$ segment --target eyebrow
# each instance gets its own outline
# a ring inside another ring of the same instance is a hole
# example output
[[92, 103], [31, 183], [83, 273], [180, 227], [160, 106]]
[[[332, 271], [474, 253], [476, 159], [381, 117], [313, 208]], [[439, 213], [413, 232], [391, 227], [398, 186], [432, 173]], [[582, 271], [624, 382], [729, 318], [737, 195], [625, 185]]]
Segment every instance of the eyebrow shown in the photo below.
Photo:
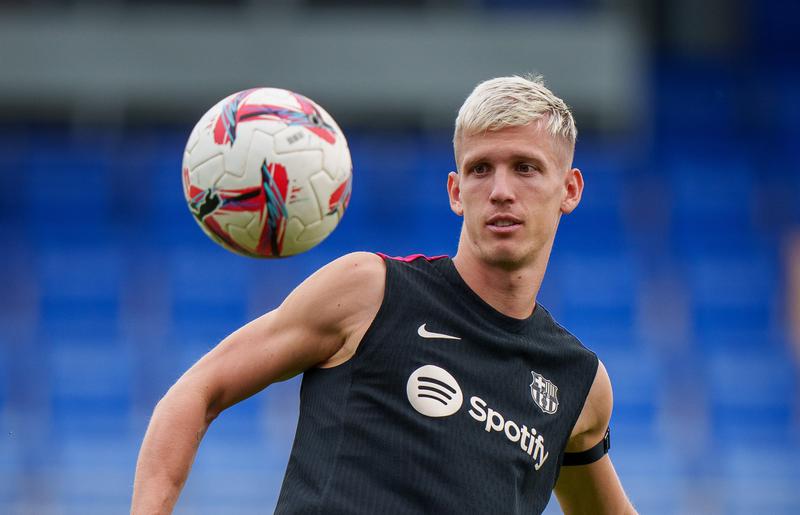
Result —
[[[515, 153], [510, 156], [510, 160], [513, 162], [528, 161], [532, 161], [542, 166], [548, 166], [548, 160], [543, 156], [537, 153]], [[485, 155], [479, 155], [471, 159], [469, 155], [468, 158], [463, 161], [465, 167], [467, 167], [490, 159]]]
[[542, 164], [546, 164], [547, 160], [544, 156], [536, 154], [514, 154], [510, 157], [512, 161], [535, 161]]

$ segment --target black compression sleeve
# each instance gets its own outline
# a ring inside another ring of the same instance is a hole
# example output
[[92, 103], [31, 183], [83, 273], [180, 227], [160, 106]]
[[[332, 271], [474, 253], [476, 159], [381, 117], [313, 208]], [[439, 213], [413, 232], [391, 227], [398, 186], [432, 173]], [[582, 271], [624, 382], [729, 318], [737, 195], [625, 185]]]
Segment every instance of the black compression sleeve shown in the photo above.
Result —
[[562, 466], [567, 466], [586, 465], [594, 462], [602, 458], [610, 450], [610, 428], [607, 428], [604, 438], [597, 444], [591, 448], [582, 452], [570, 453], [565, 452], [563, 456]]

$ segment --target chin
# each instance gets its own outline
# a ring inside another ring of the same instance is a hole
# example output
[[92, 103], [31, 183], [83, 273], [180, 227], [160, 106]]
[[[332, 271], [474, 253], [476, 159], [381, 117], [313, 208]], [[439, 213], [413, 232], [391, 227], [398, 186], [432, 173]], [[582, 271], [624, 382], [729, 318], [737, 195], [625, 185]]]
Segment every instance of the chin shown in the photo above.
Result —
[[527, 255], [518, 248], [511, 248], [504, 246], [485, 250], [483, 254], [484, 261], [493, 266], [494, 266], [506, 269], [513, 269], [525, 264], [528, 260], [526, 259]]

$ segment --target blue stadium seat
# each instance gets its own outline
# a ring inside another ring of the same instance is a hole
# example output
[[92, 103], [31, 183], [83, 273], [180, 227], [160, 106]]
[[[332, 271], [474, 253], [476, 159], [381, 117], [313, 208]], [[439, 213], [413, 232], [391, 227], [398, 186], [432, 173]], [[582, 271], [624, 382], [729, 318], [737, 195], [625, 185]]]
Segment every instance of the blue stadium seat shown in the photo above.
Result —
[[153, 157], [153, 167], [148, 176], [145, 185], [150, 196], [148, 209], [142, 213], [144, 225], [150, 233], [149, 236], [154, 244], [167, 248], [189, 244], [195, 246], [207, 238], [198, 227], [188, 208], [183, 192], [181, 173], [182, 147]]
[[120, 285], [123, 276], [122, 251], [111, 244], [95, 244], [91, 246], [73, 246], [51, 247], [42, 251], [39, 259], [41, 290], [42, 327], [46, 333], [63, 337], [68, 336], [93, 338], [100, 334], [113, 339], [117, 333], [117, 319], [119, 312]]
[[[748, 430], [740, 430], [738, 439], [725, 446], [718, 455], [719, 463], [718, 467], [725, 479], [724, 496], [724, 512], [734, 514], [766, 513], [780, 515], [792, 515], [800, 512], [800, 498], [797, 494], [797, 486], [800, 482], [800, 472], [797, 465], [800, 459], [800, 446], [791, 438], [769, 443], [764, 442]], [[746, 424], [747, 429], [752, 429], [754, 424]]]
[[170, 288], [173, 298], [173, 310], [174, 320], [179, 324], [200, 324], [215, 322], [242, 324], [245, 320], [248, 289], [248, 276], [245, 259], [223, 250], [215, 245], [208, 244], [204, 250], [177, 250], [170, 252], [167, 264], [169, 272]]
[[762, 444], [770, 443], [781, 444], [791, 441], [792, 425], [791, 415], [797, 384], [797, 376], [789, 350], [776, 345], [755, 343], [748, 348], [733, 349], [719, 349], [708, 355], [708, 374], [709, 392], [715, 424], [715, 434], [720, 440], [734, 444], [740, 442], [745, 434]]
[[582, 140], [576, 151], [574, 165], [582, 170], [585, 186], [581, 202], [575, 211], [561, 220], [555, 245], [570, 251], [599, 254], [613, 253], [627, 247], [627, 227], [624, 222], [626, 204], [625, 202], [627, 177], [633, 165], [633, 158], [624, 146], [612, 153], [590, 138]]
[[112, 229], [110, 225], [112, 206], [112, 198], [110, 184], [113, 175], [111, 153], [113, 142], [107, 137], [92, 133], [70, 137], [56, 135], [51, 139], [45, 136], [36, 152], [28, 158], [23, 187], [20, 193], [24, 199], [28, 228], [37, 240], [49, 244], [60, 243], [90, 242], [110, 236]]
[[706, 151], [699, 155], [686, 150], [681, 153], [676, 152], [666, 165], [670, 171], [669, 180], [674, 196], [673, 223], [673, 239], [676, 252], [680, 255], [690, 255], [700, 252], [716, 251], [722, 253], [747, 250], [757, 238], [754, 225], [754, 169], [749, 155], [745, 152], [729, 150], [723, 154], [711, 155]]
[[[381, 233], [399, 235], [408, 230], [410, 218], [414, 216], [412, 206], [415, 200], [432, 193], [412, 183], [423, 162], [419, 140], [415, 137], [403, 133], [371, 134], [355, 132], [348, 136], [353, 164], [353, 188], [351, 208], [359, 222], [367, 222], [362, 227], [372, 225], [374, 235], [381, 239]], [[375, 225], [379, 219], [380, 227]]]
[[644, 349], [627, 350], [606, 348], [601, 351], [599, 356], [605, 366], [612, 381], [614, 393], [614, 409], [612, 423], [615, 438], [620, 438], [624, 441], [654, 438], [656, 434], [657, 399], [664, 382], [669, 380], [669, 374], [654, 354]]
[[779, 286], [777, 265], [768, 254], [750, 253], [717, 257], [707, 256], [694, 259], [688, 263], [687, 274], [692, 300], [695, 321], [694, 325], [699, 344], [708, 348], [728, 349], [758, 346], [770, 335], [778, 300]]
[[654, 84], [658, 145], [664, 145], [666, 153], [671, 153], [674, 146], [689, 145], [695, 142], [707, 142], [716, 138], [726, 138], [735, 134], [740, 122], [742, 112], [737, 102], [737, 91], [741, 83], [739, 69], [707, 59], [688, 60], [664, 59], [655, 73]]
[[93, 436], [108, 437], [124, 433], [128, 426], [132, 403], [132, 360], [129, 352], [112, 339], [99, 336], [96, 341], [64, 339], [53, 343], [49, 356], [50, 398], [53, 419], [51, 425], [55, 436], [60, 439], [77, 436], [88, 438]]
[[123, 431], [102, 435], [74, 434], [62, 440], [59, 453], [54, 460], [57, 465], [52, 482], [55, 496], [63, 513], [74, 513], [99, 514], [125, 511], [129, 509], [136, 458], [141, 441], [141, 435], [129, 436]]
[[547, 280], [555, 282], [553, 288], [560, 290], [561, 299], [559, 303], [560, 321], [578, 336], [585, 339], [587, 346], [601, 351], [606, 348], [628, 347], [633, 344], [633, 337], [636, 289], [639, 274], [638, 268], [630, 255], [625, 253], [588, 255], [563, 253], [559, 252], [558, 257], [554, 257], [550, 271], [551, 277]]
[[27, 131], [4, 129], [0, 129], [0, 191], [4, 192], [3, 200], [0, 204], [0, 221], [8, 220], [14, 223], [19, 223], [19, 214], [25, 212], [26, 204], [26, 190], [27, 176], [29, 172], [29, 156], [31, 150]]

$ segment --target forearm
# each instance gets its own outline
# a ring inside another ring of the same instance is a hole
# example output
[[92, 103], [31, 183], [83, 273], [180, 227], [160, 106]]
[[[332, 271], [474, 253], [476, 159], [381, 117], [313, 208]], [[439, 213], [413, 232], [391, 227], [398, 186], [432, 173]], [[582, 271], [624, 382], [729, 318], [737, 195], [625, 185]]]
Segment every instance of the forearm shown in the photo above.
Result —
[[133, 515], [167, 514], [171, 513], [188, 475], [200, 442], [211, 420], [208, 414], [208, 406], [202, 396], [193, 395], [186, 391], [176, 390], [177, 384], [156, 406], [142, 445], [137, 462], [131, 511]]

